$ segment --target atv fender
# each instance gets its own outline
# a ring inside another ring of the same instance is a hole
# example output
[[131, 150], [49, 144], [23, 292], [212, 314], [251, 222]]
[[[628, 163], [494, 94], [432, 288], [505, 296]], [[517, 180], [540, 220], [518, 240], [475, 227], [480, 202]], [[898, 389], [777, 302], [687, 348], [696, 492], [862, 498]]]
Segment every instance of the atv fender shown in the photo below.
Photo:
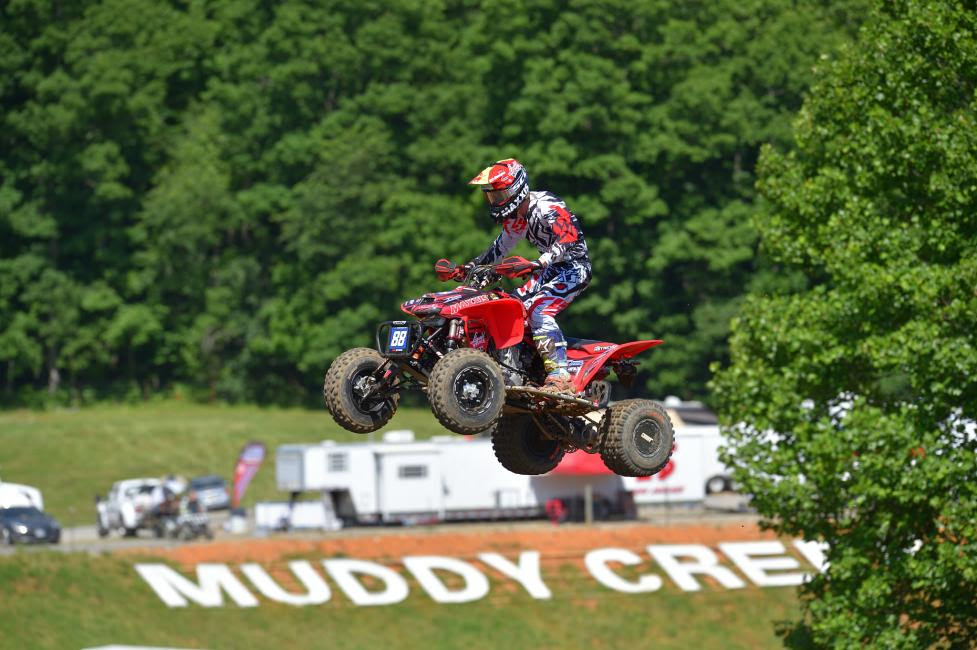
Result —
[[520, 343], [524, 339], [525, 316], [524, 308], [521, 302], [512, 298], [500, 298], [459, 308], [456, 314], [464, 323], [466, 334], [471, 338], [470, 326], [475, 322], [484, 327], [495, 344], [496, 349], [503, 349]]
[[662, 344], [663, 340], [645, 340], [631, 342], [613, 346], [599, 355], [585, 362], [573, 379], [573, 383], [577, 389], [582, 391], [596, 374], [609, 362], [618, 359], [625, 359], [630, 358], [652, 347]]
[[630, 358], [652, 347], [662, 344], [663, 340], [644, 340], [642, 341], [637, 341], [621, 344], [617, 346], [612, 350], [608, 360], [621, 359]]

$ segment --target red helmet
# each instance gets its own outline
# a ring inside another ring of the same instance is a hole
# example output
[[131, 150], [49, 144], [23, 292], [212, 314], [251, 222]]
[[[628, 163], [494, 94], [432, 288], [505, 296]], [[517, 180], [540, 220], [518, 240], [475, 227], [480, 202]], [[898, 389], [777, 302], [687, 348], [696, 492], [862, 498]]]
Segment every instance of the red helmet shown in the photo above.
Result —
[[501, 223], [513, 214], [529, 195], [528, 175], [524, 167], [515, 159], [503, 159], [486, 168], [470, 181], [469, 185], [476, 185], [481, 188], [488, 204], [490, 213], [495, 221]]

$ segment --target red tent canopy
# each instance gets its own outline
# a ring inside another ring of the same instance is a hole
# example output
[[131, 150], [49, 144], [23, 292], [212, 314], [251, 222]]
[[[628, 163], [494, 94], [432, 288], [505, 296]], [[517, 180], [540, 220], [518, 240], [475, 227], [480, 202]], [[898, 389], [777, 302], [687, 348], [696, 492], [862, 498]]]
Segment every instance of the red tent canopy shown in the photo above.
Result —
[[557, 467], [548, 474], [553, 475], [612, 475], [613, 473], [606, 467], [598, 454], [588, 454], [582, 451], [578, 450], [566, 455]]

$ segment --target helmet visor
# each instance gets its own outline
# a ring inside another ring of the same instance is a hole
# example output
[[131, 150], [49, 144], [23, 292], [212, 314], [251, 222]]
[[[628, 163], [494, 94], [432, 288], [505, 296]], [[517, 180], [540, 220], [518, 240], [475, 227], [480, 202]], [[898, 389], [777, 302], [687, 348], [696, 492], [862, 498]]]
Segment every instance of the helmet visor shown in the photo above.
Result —
[[521, 187], [521, 183], [514, 183], [508, 187], [503, 189], [488, 189], [483, 191], [487, 203], [492, 206], [502, 206], [518, 194]]

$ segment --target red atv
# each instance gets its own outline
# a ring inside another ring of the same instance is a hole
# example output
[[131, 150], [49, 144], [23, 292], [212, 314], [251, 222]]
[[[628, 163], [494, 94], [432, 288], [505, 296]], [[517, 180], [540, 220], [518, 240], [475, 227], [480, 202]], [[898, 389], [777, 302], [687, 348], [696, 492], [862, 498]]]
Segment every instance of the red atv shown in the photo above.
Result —
[[416, 320], [387, 321], [377, 326], [376, 349], [354, 348], [337, 357], [326, 372], [323, 391], [326, 403], [335, 421], [351, 432], [366, 433], [380, 429], [393, 417], [402, 390], [416, 388], [426, 392], [434, 415], [449, 431], [469, 435], [491, 430], [494, 452], [502, 465], [516, 474], [543, 474], [555, 468], [566, 452], [576, 449], [598, 454], [609, 469], [622, 476], [650, 476], [661, 470], [670, 459], [673, 443], [672, 421], [658, 402], [636, 399], [608, 404], [611, 386], [605, 379], [612, 368], [624, 386], [630, 384], [636, 372], [632, 357], [663, 342], [656, 339], [619, 344], [594, 340], [567, 338], [568, 365], [579, 397], [540, 391], [545, 378], [542, 359], [534, 346], [522, 302], [495, 286], [501, 277], [492, 265], [468, 268], [463, 283], [454, 290], [427, 294], [402, 304], [401, 309]]

